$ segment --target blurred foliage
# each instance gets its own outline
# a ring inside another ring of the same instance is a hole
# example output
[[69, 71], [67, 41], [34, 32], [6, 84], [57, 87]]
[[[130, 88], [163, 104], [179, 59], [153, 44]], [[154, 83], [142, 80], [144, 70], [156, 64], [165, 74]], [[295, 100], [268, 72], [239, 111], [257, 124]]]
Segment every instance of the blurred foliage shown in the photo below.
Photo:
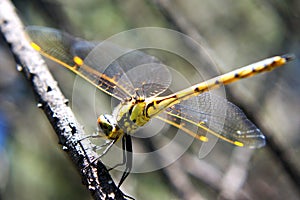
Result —
[[[13, 58], [9, 53], [9, 49], [2, 41], [0, 48], [0, 126], [5, 125], [0, 131], [0, 199], [46, 199], [91, 199], [90, 195], [81, 183], [80, 177], [59, 144], [57, 139], [44, 114], [38, 109], [31, 89], [21, 74], [17, 72]], [[300, 6], [298, 0], [281, 1], [259, 0], [246, 0], [242, 1], [222, 0], [203, 1], [191, 0], [184, 1], [174, 0], [172, 4], [199, 32], [213, 51], [213, 58], [222, 72], [226, 72], [239, 66], [244, 65], [275, 54], [293, 53], [299, 56], [300, 52], [299, 45], [300, 25]], [[157, 5], [151, 0], [144, 1], [136, 0], [125, 1], [119, 0], [108, 1], [104, 0], [88, 0], [84, 1], [72, 0], [41, 1], [37, 0], [15, 0], [14, 3], [21, 17], [26, 25], [40, 25], [54, 27], [67, 31], [72, 34], [90, 40], [102, 40], [114, 34], [133, 28], [155, 26], [176, 29], [175, 25], [170, 23], [161, 12]], [[300, 169], [300, 132], [299, 79], [300, 71], [298, 58], [287, 66], [268, 74], [245, 80], [233, 85], [229, 86], [230, 100], [245, 109], [250, 117], [255, 120], [258, 126], [271, 133], [274, 138], [283, 146], [295, 166]], [[277, 159], [267, 147], [255, 151], [249, 164], [249, 173], [243, 187], [250, 199], [299, 199], [299, 190]], [[122, 187], [127, 193], [134, 196], [138, 199], [174, 199], [179, 198], [168, 182], [161, 175], [161, 171], [144, 174], [131, 174]], [[212, 152], [203, 160], [211, 164], [222, 172], [226, 172], [229, 165], [233, 149], [232, 145], [220, 142]], [[72, 98], [74, 75], [69, 72], [55, 66], [52, 70], [66, 96]], [[219, 192], [198, 180], [192, 180], [194, 185], [206, 199], [216, 199]], [[96, 119], [89, 122], [93, 129], [96, 123]], [[88, 105], [83, 104], [82, 110]], [[80, 117], [86, 118], [84, 114]]]

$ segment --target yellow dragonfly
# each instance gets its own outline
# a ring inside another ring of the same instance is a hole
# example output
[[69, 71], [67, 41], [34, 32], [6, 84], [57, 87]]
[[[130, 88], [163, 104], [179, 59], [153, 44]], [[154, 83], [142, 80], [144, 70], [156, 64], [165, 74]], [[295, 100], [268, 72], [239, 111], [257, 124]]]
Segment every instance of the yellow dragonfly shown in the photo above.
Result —
[[[215, 136], [234, 145], [241, 147], [258, 148], [265, 145], [265, 137], [262, 133], [245, 115], [238, 107], [221, 97], [209, 94], [208, 91], [233, 82], [264, 72], [272, 70], [285, 64], [292, 59], [292, 56], [275, 56], [227, 73], [166, 96], [160, 96], [170, 85], [170, 75], [166, 67], [156, 58], [137, 50], [132, 54], [121, 50], [117, 45], [111, 44], [104, 46], [103, 51], [94, 51], [98, 43], [89, 42], [52, 28], [40, 27], [33, 26], [26, 29], [32, 41], [31, 46], [43, 55], [75, 73], [99, 89], [120, 101], [111, 114], [100, 115], [97, 120], [100, 131], [110, 142], [105, 150], [107, 152], [113, 144], [122, 138], [123, 151], [132, 152], [131, 136], [139, 128], [148, 123], [152, 118], [156, 118], [177, 128], [203, 142], [208, 142], [207, 133]], [[132, 158], [128, 157], [124, 160], [126, 168], [120, 181], [119, 187], [130, 173]], [[104, 60], [116, 53], [124, 53], [124, 56], [102, 66]], [[197, 128], [201, 131], [195, 131], [187, 128], [192, 126]], [[223, 110], [215, 113], [210, 111]]]

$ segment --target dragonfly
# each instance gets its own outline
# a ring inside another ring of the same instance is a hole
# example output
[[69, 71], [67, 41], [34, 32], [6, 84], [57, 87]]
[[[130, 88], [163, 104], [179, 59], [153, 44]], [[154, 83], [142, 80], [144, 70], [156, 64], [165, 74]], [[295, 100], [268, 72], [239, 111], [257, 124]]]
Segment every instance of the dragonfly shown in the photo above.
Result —
[[[32, 47], [45, 57], [57, 63], [78, 75], [105, 93], [120, 101], [111, 114], [103, 114], [98, 117], [97, 122], [99, 129], [99, 135], [104, 135], [109, 142], [103, 154], [99, 158], [107, 152], [117, 141], [122, 140], [123, 158], [123, 164], [126, 163], [126, 167], [120, 180], [119, 187], [130, 173], [132, 166], [132, 155], [127, 155], [123, 152], [132, 152], [132, 135], [141, 127], [148, 123], [151, 119], [156, 118], [181, 130], [185, 133], [202, 142], [207, 142], [209, 139], [206, 134], [210, 134], [234, 145], [240, 147], [259, 148], [265, 145], [266, 140], [263, 134], [246, 116], [241, 109], [224, 98], [208, 93], [211, 90], [263, 72], [270, 71], [285, 64], [292, 59], [292, 55], [275, 56], [235, 70], [199, 83], [174, 93], [166, 95], [162, 95], [170, 85], [170, 74], [166, 66], [161, 63], [157, 58], [141, 51], [130, 51], [114, 44], [108, 43], [90, 42], [53, 28], [31, 26], [26, 29], [30, 38]], [[102, 48], [97, 48], [100, 44]], [[118, 57], [121, 54], [125, 56]]]

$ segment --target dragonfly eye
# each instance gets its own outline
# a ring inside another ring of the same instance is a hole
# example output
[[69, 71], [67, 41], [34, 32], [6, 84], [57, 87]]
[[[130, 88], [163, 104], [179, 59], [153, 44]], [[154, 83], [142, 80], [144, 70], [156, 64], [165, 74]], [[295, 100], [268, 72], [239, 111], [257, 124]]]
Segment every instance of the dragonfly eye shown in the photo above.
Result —
[[109, 137], [115, 129], [115, 123], [112, 123], [115, 121], [113, 117], [110, 115], [100, 115], [98, 118], [97, 123], [98, 121], [98, 125], [101, 129], [105, 135]]

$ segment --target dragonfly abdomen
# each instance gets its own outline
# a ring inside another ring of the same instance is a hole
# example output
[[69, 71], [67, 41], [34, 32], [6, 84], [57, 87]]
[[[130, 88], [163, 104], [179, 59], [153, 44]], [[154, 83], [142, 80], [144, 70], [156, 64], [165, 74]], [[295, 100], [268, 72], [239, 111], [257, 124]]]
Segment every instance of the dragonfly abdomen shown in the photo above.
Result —
[[160, 113], [161, 111], [193, 96], [197, 96], [212, 89], [218, 88], [222, 85], [226, 85], [244, 78], [250, 77], [255, 75], [266, 71], [270, 71], [285, 64], [293, 58], [292, 56], [277, 56], [269, 58], [253, 64], [241, 68], [227, 73], [223, 75], [219, 76], [192, 86], [189, 88], [180, 91], [174, 94], [168, 96], [162, 97], [158, 97], [154, 98], [148, 103], [147, 110], [148, 116], [151, 117]]

